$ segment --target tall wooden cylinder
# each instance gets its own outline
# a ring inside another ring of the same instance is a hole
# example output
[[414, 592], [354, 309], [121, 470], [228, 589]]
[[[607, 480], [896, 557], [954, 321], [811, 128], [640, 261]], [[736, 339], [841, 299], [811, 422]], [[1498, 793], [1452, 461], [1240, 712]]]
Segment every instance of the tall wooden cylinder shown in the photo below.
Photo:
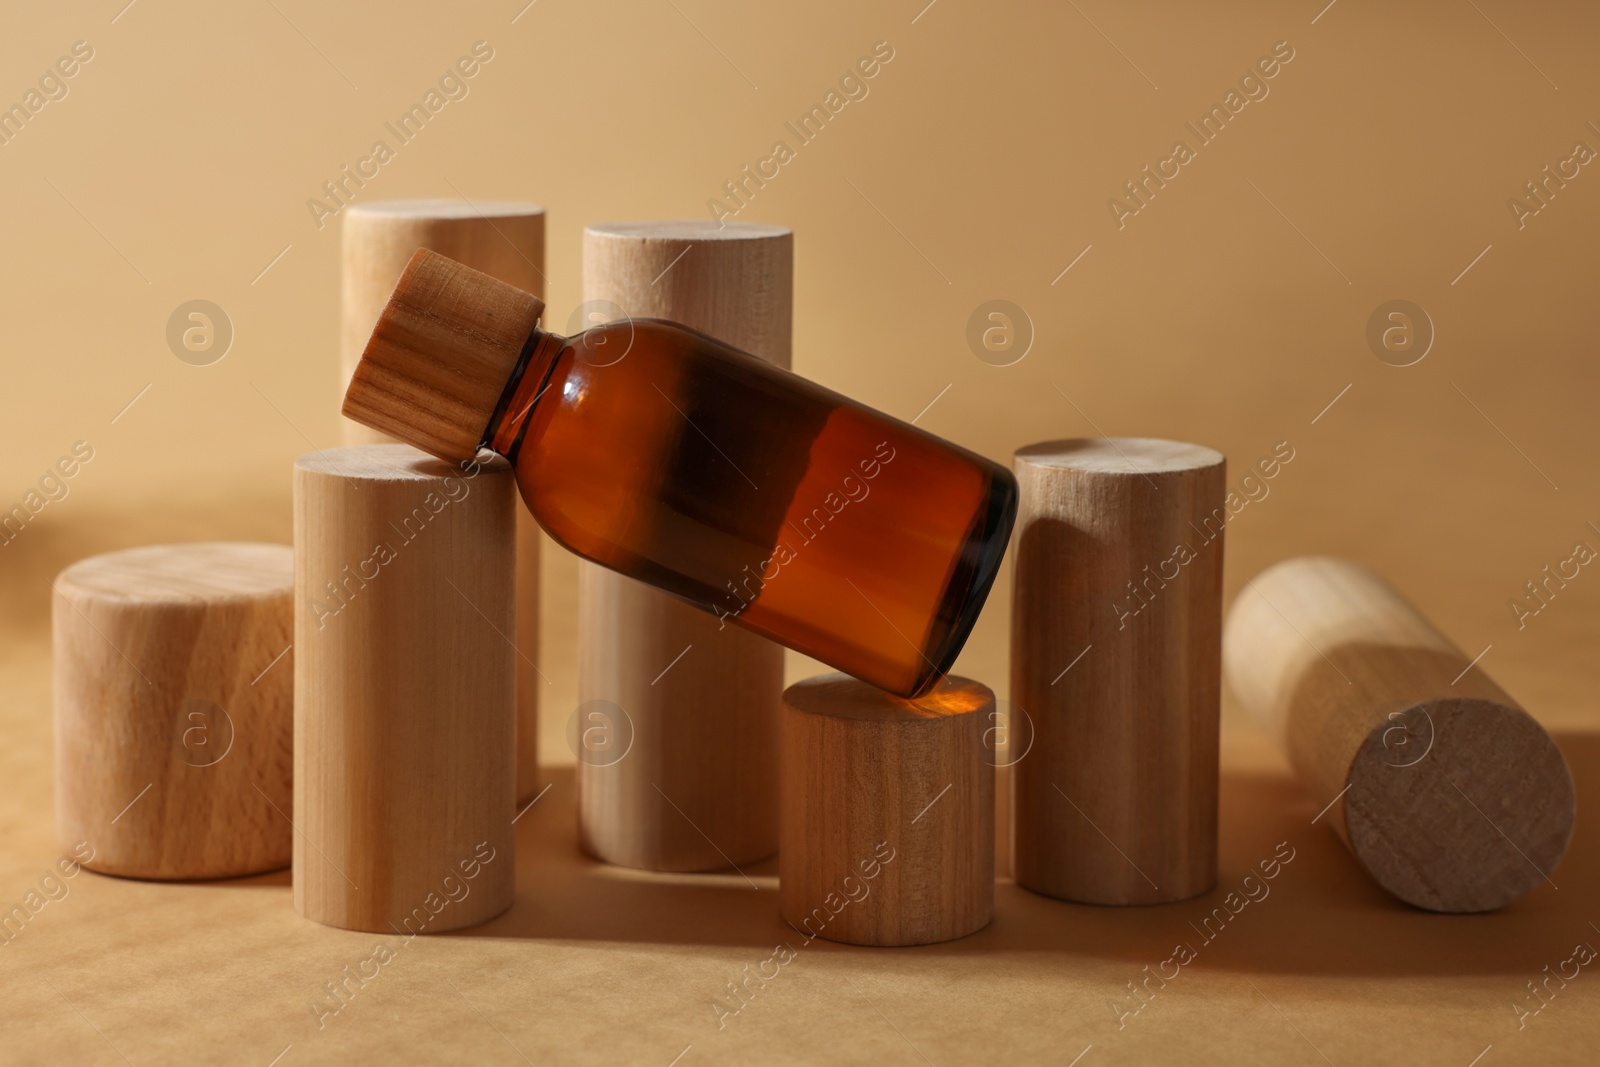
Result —
[[457, 467], [404, 445], [346, 446], [302, 456], [295, 469], [295, 820], [293, 897], [300, 914], [328, 925], [368, 931], [428, 934], [481, 923], [510, 907], [513, 889], [512, 820], [515, 813], [515, 651], [512, 646], [515, 485], [509, 465], [497, 456]]
[[803, 936], [871, 946], [911, 946], [949, 940], [971, 934], [991, 921], [994, 904], [995, 769], [984, 739], [996, 701], [986, 685], [950, 675], [925, 697], [906, 701], [846, 675], [835, 673], [808, 678], [784, 692], [780, 875], [780, 906], [784, 920]]
[[1208, 447], [1160, 440], [1123, 438], [1048, 442], [1020, 449], [1013, 460], [1021, 495], [1015, 542], [1011, 698], [1033, 721], [1032, 749], [1014, 765], [1014, 873], [1018, 884], [1046, 895], [1087, 903], [1124, 905], [1172, 902], [1207, 891], [1216, 881], [1223, 526], [1227, 520], [1224, 456]]
[[292, 680], [292, 552], [286, 544], [190, 543], [132, 548], [80, 560], [55, 578], [53, 603], [57, 835], [63, 851], [93, 870], [124, 876], [157, 879], [223, 878], [277, 869], [288, 864], [291, 850]]
[[[368, 202], [351, 205], [342, 211], [341, 395], [404, 267], [418, 248], [427, 248], [542, 298], [546, 292], [544, 208], [530, 203], [431, 199]], [[518, 720], [518, 797], [528, 799], [538, 791], [538, 693], [545, 681], [538, 672], [540, 531], [532, 516], [519, 507], [517, 516], [516, 617]], [[341, 416], [345, 444], [392, 443], [394, 438]]]
[[[610, 863], [661, 871], [701, 871], [741, 865], [770, 856], [778, 847], [778, 756], [784, 649], [598, 565], [582, 563], [579, 592], [580, 714], [599, 703], [631, 738], [631, 749], [594, 752], [580, 741], [577, 767], [581, 838], [585, 850]], [[792, 233], [785, 228], [741, 223], [641, 222], [589, 226], [584, 235], [584, 325], [617, 316], [666, 318], [700, 330], [785, 368], [791, 363]]]
[[1508, 905], [1548, 881], [1570, 842], [1575, 814], [1575, 789], [1563, 755], [1542, 727], [1383, 579], [1360, 565], [1329, 558], [1301, 558], [1278, 564], [1246, 583], [1229, 614], [1223, 648], [1228, 687], [1279, 743], [1318, 810], [1317, 820], [1330, 825], [1379, 884], [1407, 903], [1440, 912], [1481, 912]]

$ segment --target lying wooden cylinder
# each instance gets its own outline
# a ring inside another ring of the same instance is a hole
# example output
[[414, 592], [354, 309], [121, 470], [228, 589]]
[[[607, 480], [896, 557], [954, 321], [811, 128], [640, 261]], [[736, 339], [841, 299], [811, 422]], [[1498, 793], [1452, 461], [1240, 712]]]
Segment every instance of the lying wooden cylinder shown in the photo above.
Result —
[[1223, 645], [1228, 688], [1276, 739], [1320, 812], [1382, 888], [1412, 905], [1439, 912], [1482, 912], [1506, 906], [1548, 881], [1570, 842], [1575, 814], [1575, 791], [1565, 759], [1547, 732], [1473, 662], [1376, 574], [1356, 564], [1328, 558], [1305, 558], [1279, 563], [1248, 582], [1229, 613]]

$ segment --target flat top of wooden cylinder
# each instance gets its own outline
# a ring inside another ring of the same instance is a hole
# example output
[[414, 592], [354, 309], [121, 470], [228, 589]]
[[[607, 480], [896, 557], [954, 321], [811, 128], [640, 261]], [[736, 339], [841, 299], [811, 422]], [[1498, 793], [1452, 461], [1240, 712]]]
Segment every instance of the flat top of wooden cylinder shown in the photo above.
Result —
[[513, 218], [544, 215], [544, 209], [541, 205], [515, 201], [471, 201], [441, 198], [421, 198], [375, 201], [351, 205], [345, 209], [345, 214], [351, 216], [368, 216], [386, 218], [451, 220], [489, 218]]
[[438, 483], [450, 478], [459, 479], [487, 474], [510, 475], [511, 467], [503, 457], [484, 451], [473, 460], [480, 469], [476, 472], [404, 444], [385, 443], [345, 446], [321, 450], [303, 455], [296, 460], [296, 470], [356, 481]]
[[1033, 465], [1095, 473], [1142, 475], [1179, 472], [1207, 468], [1225, 463], [1224, 454], [1203, 445], [1152, 438], [1079, 438], [1036, 443], [1017, 450], [1015, 458]]
[[758, 223], [738, 222], [717, 223], [709, 220], [640, 220], [620, 222], [591, 224], [585, 227], [585, 235], [654, 240], [711, 242], [716, 241], [764, 240], [792, 237], [792, 231], [786, 227]]
[[144, 546], [106, 553], [81, 560], [64, 569], [54, 585], [64, 595], [86, 595], [91, 597], [157, 603], [240, 600], [293, 593], [293, 551], [288, 545], [239, 542], [202, 542]]
[[783, 694], [785, 704], [803, 713], [875, 722], [914, 721], [965, 715], [992, 706], [994, 699], [992, 691], [982, 683], [949, 674], [928, 694], [915, 700], [904, 700], [843, 673], [830, 673], [809, 678], [788, 687]]

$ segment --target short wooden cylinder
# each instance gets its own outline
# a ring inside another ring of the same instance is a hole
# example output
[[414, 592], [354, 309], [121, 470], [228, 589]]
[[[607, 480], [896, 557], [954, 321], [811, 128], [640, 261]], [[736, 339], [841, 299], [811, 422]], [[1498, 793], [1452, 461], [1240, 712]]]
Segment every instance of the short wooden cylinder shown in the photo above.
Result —
[[1278, 742], [1320, 813], [1379, 884], [1408, 904], [1439, 912], [1479, 912], [1504, 907], [1547, 882], [1571, 842], [1576, 798], [1567, 762], [1547, 732], [1482, 670], [1481, 662], [1463, 653], [1387, 583], [1365, 567], [1337, 559], [1303, 558], [1280, 563], [1246, 583], [1228, 616], [1223, 656], [1229, 688]]
[[57, 828], [60, 845], [92, 869], [111, 874], [154, 879], [224, 878], [286, 867], [291, 855], [292, 677], [291, 639], [293, 556], [287, 545], [231, 543], [195, 543], [135, 548], [92, 557], [70, 566], [56, 578], [53, 611]]
[[783, 919], [804, 936], [869, 946], [908, 946], [951, 940], [978, 931], [992, 919], [994, 899], [994, 768], [983, 738], [995, 705], [992, 691], [979, 683], [949, 675], [930, 695], [908, 702], [842, 674], [827, 674], [796, 683], [784, 692], [780, 872], [780, 903]]
[[331, 449], [303, 456], [295, 467], [295, 779], [294, 904], [301, 915], [332, 926], [385, 933], [434, 933], [479, 924], [509, 908], [514, 894], [512, 824], [515, 806], [513, 595], [514, 484], [508, 463], [486, 454], [460, 468], [403, 445], [366, 445]]
[[1117, 905], [1165, 903], [1210, 890], [1216, 879], [1223, 527], [1227, 520], [1224, 456], [1203, 446], [1151, 439], [1096, 439], [1049, 442], [1020, 449], [1013, 462], [1021, 493], [1015, 545], [1011, 667], [1011, 745], [1032, 742], [1011, 768], [1014, 785], [1014, 870], [1017, 883], [1041, 894], [1086, 903]]
[[[577, 739], [580, 837], [584, 850], [609, 863], [659, 871], [703, 871], [753, 863], [777, 850], [777, 759], [784, 651], [780, 646], [708, 615], [637, 581], [587, 562], [579, 564], [579, 727], [570, 732]], [[689, 221], [601, 224], [584, 230], [584, 312], [569, 330], [622, 316], [663, 318], [689, 325], [785, 368], [790, 364], [793, 236], [788, 229], [765, 225]]]
[[[341, 395], [406, 264], [419, 248], [427, 248], [542, 298], [545, 293], [545, 215], [542, 206], [520, 202], [413, 199], [368, 202], [351, 205], [342, 210], [341, 359]], [[520, 507], [517, 516], [517, 618], [518, 770], [518, 799], [530, 799], [538, 790], [538, 695], [544, 682], [535, 666], [539, 656], [539, 580], [541, 533], [533, 517]], [[342, 417], [345, 444], [393, 443], [393, 437]]]

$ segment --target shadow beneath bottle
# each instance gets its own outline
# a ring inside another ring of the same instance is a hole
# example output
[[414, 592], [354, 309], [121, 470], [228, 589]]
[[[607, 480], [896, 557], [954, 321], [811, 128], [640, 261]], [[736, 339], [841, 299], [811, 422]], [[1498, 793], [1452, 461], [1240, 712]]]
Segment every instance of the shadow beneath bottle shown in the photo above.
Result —
[[778, 916], [776, 857], [735, 870], [693, 874], [667, 874], [635, 870], [603, 863], [581, 852], [578, 842], [574, 767], [541, 767], [548, 791], [520, 817], [517, 826], [517, 889], [513, 908], [487, 924], [438, 936], [451, 936], [680, 944], [770, 946], [786, 930]]
[[[1565, 957], [1579, 941], [1600, 942], [1600, 933], [1589, 925], [1590, 905], [1600, 887], [1600, 833], [1580, 814], [1566, 859], [1546, 883], [1521, 901], [1489, 915], [1442, 915], [1416, 909], [1389, 896], [1364, 872], [1311, 804], [1289, 774], [1223, 772], [1221, 790], [1222, 834], [1217, 888], [1177, 904], [1142, 907], [1098, 907], [1051, 900], [1005, 881], [996, 885], [996, 917], [983, 931], [957, 941], [896, 951], [937, 959], [1046, 953], [1128, 963], [1130, 980], [1139, 980], [1146, 965], [1171, 975], [1180, 945], [1201, 966], [1231, 971], [1362, 977], [1455, 974], [1535, 974], [1542, 964]], [[660, 874], [616, 868], [584, 856], [577, 847], [573, 770], [545, 768], [552, 788], [519, 823], [517, 901], [507, 913], [484, 926], [440, 936], [744, 947], [765, 953], [781, 942], [801, 950], [806, 941], [778, 915], [776, 858], [739, 872], [686, 875]], [[1600, 734], [1566, 733], [1555, 736], [1572, 769], [1580, 799], [1600, 787]], [[887, 951], [817, 943], [825, 951], [876, 953]]]

